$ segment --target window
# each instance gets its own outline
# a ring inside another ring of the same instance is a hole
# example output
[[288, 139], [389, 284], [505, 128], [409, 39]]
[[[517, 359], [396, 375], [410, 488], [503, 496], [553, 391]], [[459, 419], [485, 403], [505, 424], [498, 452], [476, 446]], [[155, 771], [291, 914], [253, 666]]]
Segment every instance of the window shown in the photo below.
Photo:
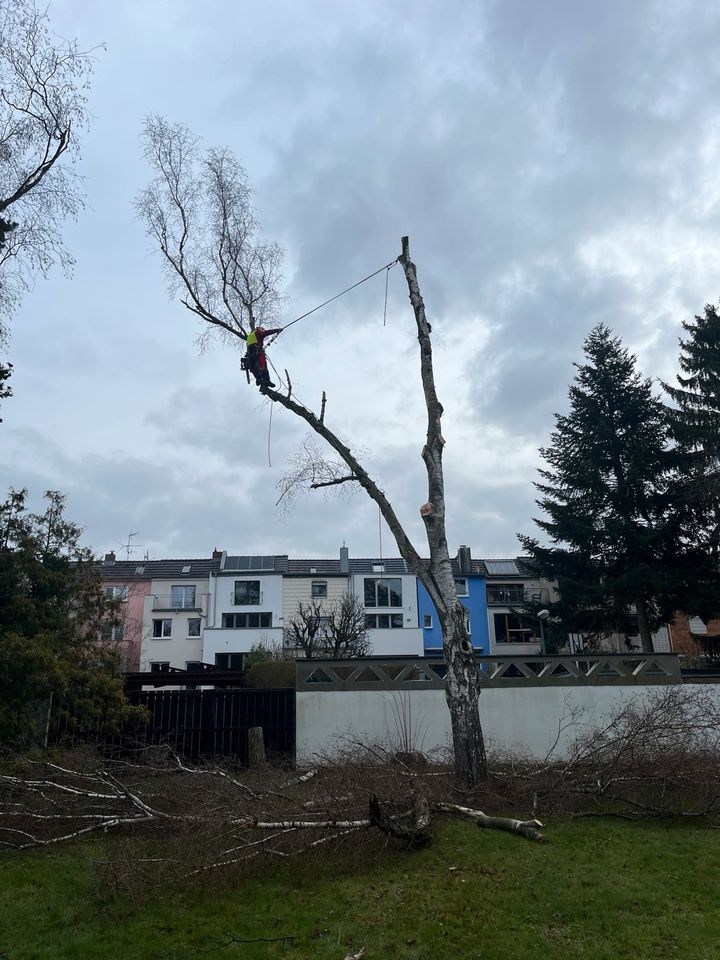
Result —
[[385, 568], [384, 563], [373, 563], [372, 566], [373, 573], [377, 573], [381, 574], [385, 572]]
[[424, 624], [423, 622], [424, 629], [432, 629], [433, 624], [432, 623], [432, 614], [425, 614], [424, 617]]
[[126, 601], [128, 597], [128, 590], [127, 586], [106, 586], [104, 589], [104, 594], [107, 599], [114, 599]]
[[383, 579], [365, 578], [364, 583], [364, 607], [402, 607], [402, 582], [400, 578]]
[[215, 656], [215, 666], [221, 669], [243, 670], [243, 653], [217, 653]]
[[259, 629], [272, 627], [272, 612], [254, 612], [252, 613], [223, 613], [222, 626], [227, 629]]
[[234, 605], [260, 605], [260, 581], [255, 580], [251, 581], [235, 581]]
[[170, 662], [150, 662], [150, 670], [153, 672], [169, 672], [170, 668]]
[[189, 574], [191, 571], [191, 565], [187, 564], [189, 565], [184, 565], [182, 568], [182, 574]]
[[143, 566], [137, 566], [135, 569], [135, 574], [137, 575], [141, 575], [144, 573], [145, 567]]
[[327, 581], [313, 581], [311, 587], [311, 596], [314, 598], [327, 598]]
[[468, 583], [467, 578], [463, 577], [456, 577], [455, 582], [456, 594], [459, 596], [468, 596]]
[[110, 625], [108, 624], [103, 626], [101, 633], [101, 638], [104, 643], [116, 643], [122, 641], [124, 630], [122, 624]]
[[367, 629], [380, 629], [403, 628], [403, 614], [366, 614], [365, 621]]
[[530, 643], [537, 642], [537, 638], [531, 628], [524, 627], [518, 617], [508, 614], [494, 614], [495, 638], [497, 643]]
[[195, 585], [180, 585], [171, 587], [171, 595], [170, 606], [174, 609], [191, 609], [195, 607], [196, 589]]
[[186, 661], [186, 670], [190, 672], [203, 672], [204, 666], [203, 661]]
[[499, 583], [487, 585], [487, 602], [490, 604], [506, 604], [523, 603], [525, 599], [525, 594], [524, 585], [520, 583]]
[[200, 637], [201, 633], [201, 618], [189, 618], [187, 622], [188, 627], [187, 632], [187, 637]]
[[172, 619], [153, 619], [153, 638], [167, 638], [171, 637], [172, 627]]

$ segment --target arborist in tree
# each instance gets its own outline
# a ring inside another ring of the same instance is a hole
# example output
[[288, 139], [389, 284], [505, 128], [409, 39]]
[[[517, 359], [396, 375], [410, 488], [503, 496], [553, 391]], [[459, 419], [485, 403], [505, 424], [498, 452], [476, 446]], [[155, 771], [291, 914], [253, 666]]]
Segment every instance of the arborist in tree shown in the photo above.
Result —
[[264, 347], [264, 342], [266, 337], [279, 334], [283, 328], [276, 328], [266, 329], [262, 327], [258, 327], [249, 332], [246, 341], [246, 354], [242, 361], [244, 369], [252, 373], [261, 391], [268, 387], [275, 387], [275, 383], [271, 381], [267, 367], [267, 359]]

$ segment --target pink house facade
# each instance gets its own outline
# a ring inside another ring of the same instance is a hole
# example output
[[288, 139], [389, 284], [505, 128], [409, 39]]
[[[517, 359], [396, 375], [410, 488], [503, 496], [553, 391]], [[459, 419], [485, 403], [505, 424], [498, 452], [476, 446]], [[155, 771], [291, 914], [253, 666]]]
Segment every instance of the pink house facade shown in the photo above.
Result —
[[124, 671], [135, 671], [139, 670], [142, 643], [145, 600], [151, 590], [151, 576], [146, 571], [150, 564], [142, 561], [117, 561], [114, 553], [108, 553], [102, 562], [101, 571], [103, 587], [108, 598], [120, 599], [121, 604], [122, 624], [104, 639], [114, 641], [122, 653]]

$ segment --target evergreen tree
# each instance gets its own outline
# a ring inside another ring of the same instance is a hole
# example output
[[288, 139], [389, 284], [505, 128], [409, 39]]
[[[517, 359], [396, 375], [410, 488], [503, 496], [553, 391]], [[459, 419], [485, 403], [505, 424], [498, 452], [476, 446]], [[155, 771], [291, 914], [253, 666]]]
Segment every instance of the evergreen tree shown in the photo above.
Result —
[[689, 337], [679, 341], [681, 350], [679, 363], [682, 373], [677, 375], [678, 386], [662, 385], [676, 406], [667, 412], [676, 446], [676, 480], [678, 484], [677, 501], [688, 509], [688, 523], [693, 541], [712, 556], [716, 569], [720, 561], [720, 316], [714, 306], [707, 304], [704, 315], [682, 324]]
[[[560, 616], [568, 630], [593, 635], [618, 631], [626, 634], [639, 632], [644, 651], [652, 652], [651, 632], [672, 617], [685, 577], [685, 559], [678, 556], [674, 513], [669, 510], [669, 463], [667, 451], [668, 426], [663, 405], [653, 395], [650, 381], [636, 371], [636, 360], [603, 324], [593, 330], [584, 343], [586, 363], [576, 365], [579, 372], [569, 390], [570, 413], [557, 416], [550, 447], [540, 450], [549, 467], [540, 471], [542, 482], [535, 484], [541, 496], [537, 502], [548, 518], [534, 521], [550, 537], [553, 547], [541, 547], [537, 540], [524, 536], [519, 538], [540, 575], [558, 578], [561, 600], [553, 614]], [[631, 626], [629, 615], [633, 606], [637, 617], [637, 631]]]
[[0, 745], [15, 746], [42, 739], [43, 725], [38, 722], [51, 696], [56, 709], [65, 710], [77, 723], [102, 718], [110, 723], [136, 713], [125, 701], [118, 651], [111, 645], [101, 643], [103, 629], [121, 623], [119, 604], [106, 599], [101, 588], [99, 567], [90, 552], [78, 544], [82, 530], [64, 517], [64, 497], [55, 491], [46, 492], [47, 508], [42, 514], [29, 513], [26, 503], [27, 491], [11, 491], [6, 501], [0, 504]]

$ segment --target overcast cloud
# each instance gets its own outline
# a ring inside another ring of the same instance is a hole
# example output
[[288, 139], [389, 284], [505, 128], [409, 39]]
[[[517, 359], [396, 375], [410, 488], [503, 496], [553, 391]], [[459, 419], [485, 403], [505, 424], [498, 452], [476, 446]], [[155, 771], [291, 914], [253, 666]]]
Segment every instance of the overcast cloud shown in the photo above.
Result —
[[[566, 399], [584, 336], [603, 320], [635, 351], [647, 376], [673, 378], [681, 323], [720, 294], [720, 7], [698, 0], [589, 4], [569, 0], [472, 2], [368, 3], [146, 0], [99, 4], [86, 0], [53, 0], [49, 11], [56, 31], [89, 47], [104, 41], [89, 99], [95, 122], [83, 141], [81, 169], [89, 206], [65, 234], [78, 263], [73, 277], [39, 281], [15, 320], [8, 357], [15, 365], [14, 396], [2, 409], [0, 486], [29, 487], [35, 502], [47, 487], [67, 493], [71, 518], [86, 526], [86, 541], [101, 553], [139, 531], [137, 556], [207, 556], [214, 546], [238, 553], [287, 552], [294, 556], [334, 556], [344, 540], [355, 557], [380, 552], [377, 508], [363, 497], [308, 496], [288, 511], [276, 510], [277, 482], [306, 432], [284, 409], [275, 409], [269, 442], [269, 407], [239, 373], [239, 355], [220, 345], [199, 356], [193, 315], [167, 297], [157, 256], [134, 215], [131, 200], [150, 178], [138, 148], [142, 117], [153, 111], [186, 123], [208, 145], [228, 145], [247, 168], [265, 232], [286, 247], [286, 322], [397, 256], [402, 234], [408, 234], [435, 340], [436, 373], [444, 417], [450, 549], [467, 542], [477, 557], [515, 555], [517, 531], [531, 532], [538, 453]], [[286, 332], [270, 349], [277, 368], [288, 367], [299, 396], [314, 407], [327, 390], [327, 422], [355, 447], [367, 449], [367, 463], [423, 551], [418, 507], [426, 498], [422, 448], [424, 418], [414, 326], [401, 271], [390, 271], [387, 324], [383, 327], [383, 275]], [[383, 527], [382, 551], [397, 554]]]

